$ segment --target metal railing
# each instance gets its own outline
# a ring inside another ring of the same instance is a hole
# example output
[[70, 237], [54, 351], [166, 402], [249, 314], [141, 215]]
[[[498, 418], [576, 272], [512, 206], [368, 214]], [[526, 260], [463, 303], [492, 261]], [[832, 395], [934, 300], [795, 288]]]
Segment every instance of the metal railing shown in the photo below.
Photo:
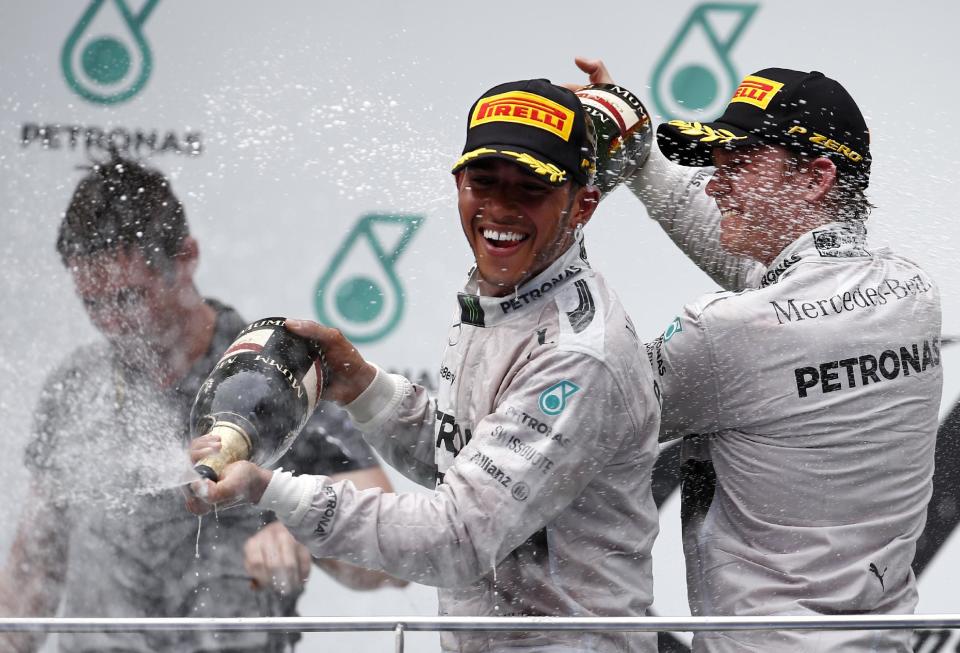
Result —
[[400, 653], [404, 651], [404, 633], [410, 631], [597, 631], [666, 632], [806, 630], [853, 630], [902, 629], [919, 630], [960, 628], [960, 614], [934, 615], [798, 616], [768, 617], [423, 617], [282, 617], [234, 618], [0, 618], [0, 632], [138, 632], [179, 630], [196, 631], [238, 631], [245, 630], [317, 632], [392, 631], [395, 635], [395, 650]]

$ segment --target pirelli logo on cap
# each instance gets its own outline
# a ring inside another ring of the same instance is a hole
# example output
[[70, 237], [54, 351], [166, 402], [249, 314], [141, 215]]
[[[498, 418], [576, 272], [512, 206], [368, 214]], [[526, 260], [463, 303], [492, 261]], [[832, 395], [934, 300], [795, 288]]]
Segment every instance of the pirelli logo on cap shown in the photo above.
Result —
[[568, 142], [571, 133], [574, 119], [574, 111], [537, 94], [519, 91], [513, 91], [483, 98], [476, 106], [470, 121], [470, 128], [493, 122], [509, 122], [522, 124], [546, 130]]
[[732, 97], [731, 102], [744, 102], [755, 106], [763, 110], [767, 108], [772, 99], [782, 88], [784, 84], [776, 81], [756, 76], [747, 76], [743, 80]]

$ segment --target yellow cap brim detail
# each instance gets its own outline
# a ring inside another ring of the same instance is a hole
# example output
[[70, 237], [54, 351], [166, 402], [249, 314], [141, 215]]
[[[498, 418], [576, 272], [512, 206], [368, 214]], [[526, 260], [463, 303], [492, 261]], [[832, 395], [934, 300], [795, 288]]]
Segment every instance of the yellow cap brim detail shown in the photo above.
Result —
[[700, 137], [698, 140], [703, 143], [714, 143], [718, 145], [726, 145], [733, 141], [742, 140], [746, 140], [747, 136], [739, 136], [726, 129], [715, 129], [709, 125], [698, 122], [688, 122], [680, 120], [671, 120], [668, 124], [674, 127], [682, 134], [693, 137]]
[[529, 154], [507, 150], [501, 150], [483, 147], [463, 154], [453, 166], [452, 171], [455, 172], [466, 165], [472, 160], [482, 156], [501, 156], [509, 158], [521, 165], [527, 167], [535, 174], [547, 178], [552, 185], [562, 185], [567, 179], [567, 172], [552, 163], [544, 162]]

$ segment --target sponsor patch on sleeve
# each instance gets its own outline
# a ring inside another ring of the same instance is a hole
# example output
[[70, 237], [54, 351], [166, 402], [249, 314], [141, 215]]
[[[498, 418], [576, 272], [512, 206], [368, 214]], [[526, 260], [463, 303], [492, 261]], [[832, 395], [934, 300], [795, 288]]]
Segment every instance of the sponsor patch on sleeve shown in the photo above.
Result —
[[581, 389], [581, 388], [571, 381], [566, 380], [562, 380], [545, 389], [541, 394], [539, 398], [539, 407], [544, 414], [552, 416], [560, 414], [566, 408], [569, 398]]
[[322, 505], [320, 515], [314, 532], [318, 539], [325, 539], [331, 532], [338, 507], [338, 496], [335, 491], [331, 486], [327, 485], [324, 489], [325, 500]]
[[663, 342], [665, 343], [670, 341], [672, 337], [678, 333], [682, 332], [682, 324], [679, 316], [674, 318], [664, 331], [663, 336]]

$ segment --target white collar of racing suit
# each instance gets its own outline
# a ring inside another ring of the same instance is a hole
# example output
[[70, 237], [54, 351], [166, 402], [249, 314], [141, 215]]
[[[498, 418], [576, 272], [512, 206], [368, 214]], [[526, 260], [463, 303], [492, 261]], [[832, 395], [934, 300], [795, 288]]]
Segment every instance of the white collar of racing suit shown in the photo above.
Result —
[[761, 276], [758, 287], [762, 288], [776, 283], [784, 276], [791, 272], [801, 260], [809, 258], [835, 258], [868, 257], [872, 255], [866, 248], [866, 228], [860, 220], [852, 222], [840, 222], [824, 224], [802, 235], [782, 251]]
[[461, 313], [460, 319], [462, 324], [484, 327], [492, 327], [532, 310], [538, 310], [543, 301], [554, 295], [556, 291], [579, 278], [589, 271], [590, 267], [582, 241], [575, 243], [542, 272], [516, 289], [514, 293], [500, 297], [482, 296], [478, 294], [478, 272], [475, 266], [471, 271], [463, 291], [457, 294]]

